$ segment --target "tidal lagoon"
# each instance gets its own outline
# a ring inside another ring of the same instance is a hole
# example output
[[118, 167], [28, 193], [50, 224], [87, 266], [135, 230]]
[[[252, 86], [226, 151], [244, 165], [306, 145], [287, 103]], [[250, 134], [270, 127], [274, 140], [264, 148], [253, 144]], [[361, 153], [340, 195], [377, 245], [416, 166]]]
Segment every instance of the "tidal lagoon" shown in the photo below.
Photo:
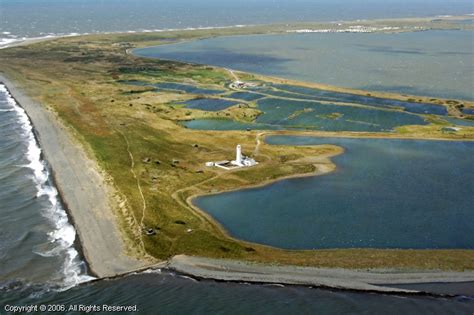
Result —
[[307, 81], [352, 88], [447, 98], [456, 98], [474, 100], [472, 91], [473, 55], [472, 43], [473, 31], [433, 31], [389, 34], [347, 34], [343, 33], [264, 35], [221, 37], [133, 50], [139, 56], [162, 58], [202, 64], [209, 64], [239, 70], [303, 81]]
[[194, 203], [221, 223], [233, 236], [250, 241], [290, 249], [367, 248], [438, 249], [473, 249], [474, 222], [470, 214], [474, 200], [472, 193], [474, 180], [470, 158], [474, 153], [474, 142], [461, 142], [372, 139], [326, 138], [281, 136], [271, 136], [265, 141], [274, 145], [308, 145], [331, 144], [343, 147], [346, 152], [332, 159], [338, 168], [327, 175], [285, 180], [266, 186], [196, 198]]

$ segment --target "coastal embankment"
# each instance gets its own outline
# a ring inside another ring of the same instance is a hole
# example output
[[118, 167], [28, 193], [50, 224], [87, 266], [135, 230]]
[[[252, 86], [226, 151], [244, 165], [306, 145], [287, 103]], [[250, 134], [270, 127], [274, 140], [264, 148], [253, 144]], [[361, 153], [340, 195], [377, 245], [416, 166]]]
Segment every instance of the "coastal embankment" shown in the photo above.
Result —
[[169, 261], [168, 268], [184, 274], [199, 278], [212, 279], [221, 281], [278, 284], [301, 285], [361, 291], [400, 294], [412, 294], [429, 293], [431, 290], [425, 290], [422, 285], [417, 290], [394, 287], [404, 284], [443, 283], [458, 283], [474, 281], [474, 272], [456, 272], [429, 270], [424, 271], [416, 270], [410, 271], [386, 269], [362, 270], [351, 270], [339, 268], [322, 268], [274, 265], [263, 265], [249, 262], [221, 259], [214, 259], [177, 255]]
[[91, 273], [98, 277], [110, 277], [146, 267], [150, 262], [138, 260], [127, 255], [124, 241], [117, 226], [116, 219], [110, 200], [114, 194], [113, 188], [108, 185], [99, 171], [94, 161], [89, 158], [81, 145], [74, 140], [67, 128], [60, 123], [54, 114], [36, 102], [22, 91], [16, 84], [0, 74], [0, 81], [4, 84], [20, 106], [25, 110], [33, 125], [44, 156], [53, 170], [53, 177], [69, 215], [77, 231], [84, 256], [89, 265]]

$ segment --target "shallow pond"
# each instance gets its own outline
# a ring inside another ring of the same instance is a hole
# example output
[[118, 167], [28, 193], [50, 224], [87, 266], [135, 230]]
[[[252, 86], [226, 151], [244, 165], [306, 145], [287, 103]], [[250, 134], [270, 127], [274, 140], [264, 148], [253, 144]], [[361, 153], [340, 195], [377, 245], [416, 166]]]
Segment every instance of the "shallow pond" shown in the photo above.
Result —
[[234, 105], [238, 104], [237, 102], [225, 100], [224, 99], [206, 98], [197, 98], [199, 99], [194, 99], [180, 103], [186, 105], [186, 108], [203, 110], [206, 111], [218, 111], [223, 110]]
[[262, 98], [265, 96], [257, 93], [249, 92], [234, 92], [228, 96], [228, 98], [244, 100], [245, 101], [251, 101]]
[[278, 96], [298, 98], [302, 98], [305, 97], [309, 99], [330, 101], [355, 103], [369, 106], [391, 108], [401, 108], [408, 112], [420, 114], [424, 114], [447, 115], [446, 107], [437, 105], [424, 103], [411, 102], [380, 98], [346, 93], [335, 92], [297, 86], [285, 85], [276, 85], [277, 88], [286, 92], [270, 92]]
[[276, 125], [264, 124], [248, 123], [240, 122], [228, 119], [197, 119], [195, 120], [183, 121], [181, 124], [187, 128], [201, 130], [264, 130], [273, 130], [292, 129], [290, 128], [284, 128]]
[[265, 98], [257, 101], [257, 108], [262, 111], [254, 123], [242, 123], [234, 121], [222, 119], [218, 120], [214, 119], [205, 119], [189, 121], [182, 123], [187, 127], [192, 129], [209, 130], [232, 130], [253, 129], [264, 130], [287, 129], [312, 130], [339, 131], [367, 131], [371, 132], [386, 131], [392, 131], [396, 126], [409, 125], [424, 125], [429, 124], [420, 116], [404, 112], [365, 107], [336, 105], [311, 101], [294, 101], [285, 99]]
[[317, 102], [290, 101], [282, 99], [263, 99], [258, 102], [258, 108], [265, 113], [257, 118], [256, 122], [273, 125], [286, 126], [293, 126], [316, 130], [341, 131], [389, 131], [398, 126], [405, 125], [421, 125], [428, 124], [422, 117], [406, 113], [395, 111], [380, 110], [353, 106], [340, 106], [332, 104], [324, 104]]

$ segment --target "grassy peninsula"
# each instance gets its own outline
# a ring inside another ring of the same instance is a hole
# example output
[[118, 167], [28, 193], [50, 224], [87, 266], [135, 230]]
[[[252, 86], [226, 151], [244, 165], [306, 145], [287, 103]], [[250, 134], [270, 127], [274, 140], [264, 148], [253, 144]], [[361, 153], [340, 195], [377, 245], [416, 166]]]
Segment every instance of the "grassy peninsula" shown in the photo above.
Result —
[[[174, 83], [186, 84], [205, 89], [223, 90], [218, 97], [226, 100], [233, 91], [229, 86], [235, 79], [260, 83], [282, 83], [358, 94], [436, 104], [447, 108], [451, 116], [459, 116], [458, 105], [474, 108], [474, 104], [461, 100], [447, 100], [363, 91], [358, 91], [231, 71], [216, 67], [134, 57], [129, 51], [134, 48], [213, 36], [281, 32], [291, 30], [323, 28], [327, 24], [306, 24], [166, 32], [156, 33], [92, 35], [64, 38], [0, 50], [0, 68], [4, 75], [21, 85], [28, 94], [56, 116], [103, 170], [108, 182], [117, 192], [112, 201], [123, 236], [126, 240], [129, 254], [148, 259], [164, 260], [179, 254], [218, 258], [229, 258], [268, 263], [326, 267], [466, 270], [474, 270], [474, 252], [467, 250], [402, 250], [356, 249], [293, 251], [279, 249], [246, 242], [232, 238], [211, 218], [194, 208], [190, 202], [194, 196], [260, 185], [284, 178], [327, 173], [336, 167], [330, 158], [343, 152], [342, 148], [329, 145], [301, 147], [265, 145], [263, 138], [269, 133], [364, 137], [381, 137], [460, 140], [474, 140], [474, 127], [463, 127], [462, 132], [444, 132], [445, 122], [434, 119], [432, 123], [422, 126], [403, 126], [392, 132], [369, 133], [364, 132], [282, 131], [243, 130], [222, 132], [193, 130], [183, 127], [181, 122], [199, 118], [232, 119], [242, 122], [252, 122], [260, 113], [253, 101], [245, 101], [222, 111], [203, 111], [186, 108], [181, 102], [207, 95], [171, 90], [162, 90], [158, 93], [148, 85], [126, 84], [131, 82]], [[232, 159], [236, 143], [242, 145], [244, 154], [252, 156], [259, 161], [259, 165], [250, 169], [227, 171], [203, 166], [206, 161]], [[448, 20], [412, 19], [380, 22], [357, 22], [374, 27], [381, 25], [410, 25], [404, 31], [428, 29], [435, 27], [446, 29], [454, 27]], [[335, 113], [324, 118], [335, 120], [342, 115]], [[149, 236], [144, 232], [151, 227], [157, 234]], [[293, 113], [292, 119], [310, 110]]]

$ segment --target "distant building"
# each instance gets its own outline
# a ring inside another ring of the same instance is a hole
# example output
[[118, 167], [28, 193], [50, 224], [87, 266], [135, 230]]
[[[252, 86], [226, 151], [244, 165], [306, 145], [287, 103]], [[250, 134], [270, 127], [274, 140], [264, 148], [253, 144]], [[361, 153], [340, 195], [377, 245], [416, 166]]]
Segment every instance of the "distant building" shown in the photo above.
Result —
[[440, 130], [444, 133], [454, 133], [460, 130], [461, 130], [461, 128], [455, 127], [444, 127]]
[[258, 86], [254, 83], [250, 82], [243, 82], [238, 80], [236, 81], [235, 81], [230, 84], [230, 88], [237, 89], [244, 89], [249, 87], [253, 87]]

